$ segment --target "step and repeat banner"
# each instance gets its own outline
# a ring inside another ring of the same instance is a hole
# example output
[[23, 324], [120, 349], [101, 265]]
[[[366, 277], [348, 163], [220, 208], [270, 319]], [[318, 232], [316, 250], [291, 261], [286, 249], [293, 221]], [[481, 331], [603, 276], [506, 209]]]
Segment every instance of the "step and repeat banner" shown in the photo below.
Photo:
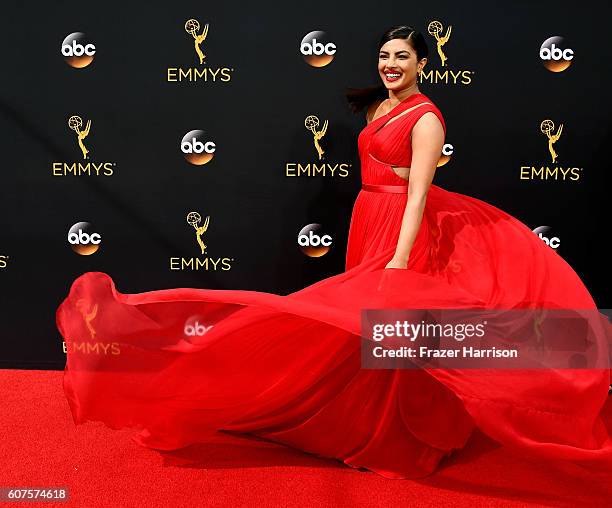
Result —
[[408, 24], [425, 34], [430, 56], [418, 87], [440, 107], [447, 124], [447, 137], [434, 184], [490, 202], [520, 219], [577, 271], [600, 307], [610, 307], [605, 243], [610, 122], [606, 29], [596, 22], [611, 13], [604, 1], [578, 11], [571, 5], [523, 2], [458, 4], [449, 0], [416, 4], [389, 1], [383, 7], [363, 1], [292, 4], [276, 0], [261, 3], [137, 2], [86, 4], [63, 2], [3, 6], [1, 123], [3, 165], [0, 199], [0, 330], [3, 341], [1, 367], [63, 369], [65, 350], [55, 326], [55, 311], [75, 278], [86, 271], [107, 271], [125, 293], [176, 287], [255, 290], [286, 294], [343, 271], [351, 209], [361, 184], [356, 139], [365, 122], [364, 114], [352, 114], [344, 96], [345, 88], [378, 84], [377, 45], [382, 33], [393, 25]]

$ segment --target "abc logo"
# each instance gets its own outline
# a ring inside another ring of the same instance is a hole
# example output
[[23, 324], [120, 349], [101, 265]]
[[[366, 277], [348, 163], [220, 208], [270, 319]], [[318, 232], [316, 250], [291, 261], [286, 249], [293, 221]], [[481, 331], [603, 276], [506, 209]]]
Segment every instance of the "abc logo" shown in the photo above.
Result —
[[101, 235], [92, 231], [92, 225], [87, 222], [78, 222], [71, 227], [68, 233], [68, 241], [72, 248], [77, 254], [84, 255], [91, 255], [98, 251], [102, 240]]
[[93, 61], [96, 50], [95, 45], [86, 41], [85, 34], [80, 32], [76, 32], [67, 36], [64, 40], [61, 47], [61, 52], [68, 64], [75, 68], [83, 68], [89, 65]]
[[203, 316], [199, 315], [195, 315], [187, 319], [184, 326], [184, 335], [187, 337], [200, 337], [206, 334], [214, 325], [206, 325]]
[[197, 165], [202, 165], [208, 163], [213, 157], [216, 147], [215, 143], [206, 138], [204, 131], [200, 130], [192, 130], [184, 136], [181, 142], [181, 150], [186, 160], [192, 164]]
[[326, 254], [329, 250], [332, 243], [332, 237], [327, 234], [322, 234], [322, 226], [319, 224], [309, 224], [300, 230], [298, 237], [298, 244], [303, 253], [310, 257], [320, 257]]
[[300, 51], [305, 61], [310, 65], [314, 67], [323, 67], [331, 63], [337, 50], [335, 44], [331, 42], [325, 32], [319, 31], [312, 31], [301, 40]]
[[445, 142], [442, 149], [442, 153], [439, 160], [437, 164], [437, 168], [443, 166], [449, 162], [453, 153], [454, 153], [454, 148], [452, 144], [446, 143]]
[[545, 67], [552, 72], [561, 72], [567, 69], [570, 65], [574, 57], [574, 53], [572, 49], [568, 48], [567, 42], [560, 36], [555, 36], [547, 39], [541, 46], [539, 55]]
[[560, 246], [560, 238], [551, 234], [551, 228], [548, 226], [541, 226], [534, 229], [533, 231], [544, 243], [550, 247], [555, 250]]

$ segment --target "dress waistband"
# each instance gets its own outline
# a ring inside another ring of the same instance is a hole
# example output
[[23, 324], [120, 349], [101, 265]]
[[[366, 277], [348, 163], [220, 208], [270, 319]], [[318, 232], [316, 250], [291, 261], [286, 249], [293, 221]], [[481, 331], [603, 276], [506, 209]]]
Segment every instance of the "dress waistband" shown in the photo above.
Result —
[[373, 192], [394, 193], [402, 194], [406, 194], [407, 192], [408, 185], [384, 185], [366, 184], [362, 184], [362, 190]]

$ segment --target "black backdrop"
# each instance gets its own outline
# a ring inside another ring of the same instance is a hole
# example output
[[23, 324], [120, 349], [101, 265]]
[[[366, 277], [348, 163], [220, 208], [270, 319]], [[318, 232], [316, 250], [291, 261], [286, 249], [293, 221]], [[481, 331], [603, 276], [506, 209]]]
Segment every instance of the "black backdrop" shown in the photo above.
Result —
[[[240, 4], [202, 1], [94, 3], [50, 2], [3, 6], [1, 121], [3, 163], [0, 200], [0, 298], [1, 366], [17, 368], [63, 368], [65, 357], [53, 315], [73, 279], [85, 271], [106, 271], [124, 293], [174, 287], [239, 288], [286, 294], [342, 270], [352, 203], [360, 187], [356, 140], [365, 118], [350, 112], [343, 97], [343, 87], [376, 84], [376, 44], [383, 31], [395, 24], [412, 24], [425, 34], [431, 52], [427, 70], [441, 70], [434, 39], [426, 32], [430, 20], [453, 26], [451, 39], [444, 48], [450, 69], [470, 71], [470, 85], [423, 82], [419, 88], [441, 108], [447, 124], [447, 141], [455, 147], [451, 160], [436, 173], [436, 185], [483, 199], [516, 216], [531, 228], [547, 225], [562, 242], [558, 251], [580, 275], [600, 307], [610, 307], [605, 243], [608, 203], [604, 180], [609, 170], [610, 116], [607, 23], [611, 13], [608, 3], [532, 2], [384, 2], [347, 1], [293, 3], [271, 0]], [[317, 162], [310, 133], [304, 128], [304, 118], [311, 113], [330, 122], [324, 141], [328, 160], [350, 164], [349, 176], [286, 177], [284, 164]], [[66, 123], [71, 114], [91, 120], [91, 160], [115, 162], [113, 176], [52, 176], [52, 162], [82, 162], [74, 134]], [[203, 46], [208, 66], [232, 68], [230, 81], [167, 82], [167, 68], [200, 68], [184, 25], [191, 17], [210, 27]], [[199, 257], [193, 231], [184, 218], [192, 209], [212, 218], [206, 240], [214, 256], [233, 258], [230, 270], [169, 270], [169, 257]], [[560, 166], [581, 168], [579, 180], [520, 179], [520, 166], [553, 167], [540, 123], [546, 118], [565, 125], [561, 139], [555, 144]], [[300, 40], [312, 30], [323, 30], [338, 48], [333, 61], [323, 68], [310, 67], [299, 52]], [[218, 146], [213, 160], [202, 167], [187, 163], [178, 148], [184, 133], [201, 128]], [[93, 64], [79, 70], [67, 65], [59, 50], [65, 36], [80, 30], [97, 46]], [[539, 58], [540, 44], [553, 35], [562, 35], [575, 54], [569, 69], [550, 73]], [[295, 242], [301, 227], [319, 222], [333, 238], [332, 250], [320, 258], [305, 256]], [[99, 252], [87, 257], [74, 253], [67, 242], [67, 231], [78, 221], [88, 221], [103, 239]]]

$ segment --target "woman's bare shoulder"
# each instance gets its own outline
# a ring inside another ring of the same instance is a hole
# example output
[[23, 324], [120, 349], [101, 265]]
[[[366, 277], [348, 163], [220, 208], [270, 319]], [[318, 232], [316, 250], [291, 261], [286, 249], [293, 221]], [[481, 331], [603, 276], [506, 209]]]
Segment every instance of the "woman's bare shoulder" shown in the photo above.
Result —
[[411, 137], [413, 142], [422, 143], [425, 145], [436, 145], [444, 142], [445, 134], [445, 126], [436, 113], [432, 111], [427, 111], [419, 117], [411, 129]]

